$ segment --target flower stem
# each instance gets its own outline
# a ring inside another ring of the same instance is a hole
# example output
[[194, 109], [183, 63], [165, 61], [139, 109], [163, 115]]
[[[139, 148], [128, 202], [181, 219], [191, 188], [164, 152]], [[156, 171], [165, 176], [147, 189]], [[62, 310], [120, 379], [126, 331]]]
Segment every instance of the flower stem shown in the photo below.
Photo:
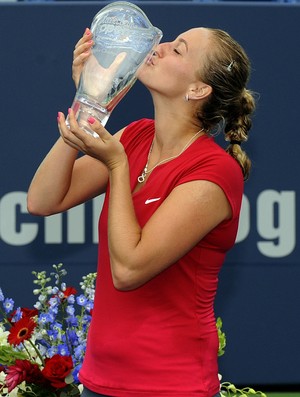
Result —
[[44, 367], [45, 363], [45, 362], [42, 356], [34, 343], [29, 339], [28, 341], [35, 351], [37, 355], [41, 361], [41, 362]]

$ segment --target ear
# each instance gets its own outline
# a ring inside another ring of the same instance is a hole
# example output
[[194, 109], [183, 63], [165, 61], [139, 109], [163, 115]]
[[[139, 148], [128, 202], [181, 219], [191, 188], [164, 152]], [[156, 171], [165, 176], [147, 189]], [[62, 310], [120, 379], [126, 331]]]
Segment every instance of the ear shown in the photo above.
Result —
[[212, 92], [212, 87], [202, 82], [201, 82], [191, 85], [188, 91], [188, 96], [190, 100], [198, 100], [203, 99], [209, 96]]

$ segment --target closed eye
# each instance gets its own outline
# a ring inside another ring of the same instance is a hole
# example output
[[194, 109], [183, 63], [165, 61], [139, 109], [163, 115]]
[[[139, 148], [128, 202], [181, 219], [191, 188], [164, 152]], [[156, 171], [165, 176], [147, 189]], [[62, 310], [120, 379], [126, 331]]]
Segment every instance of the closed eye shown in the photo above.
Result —
[[181, 55], [181, 54], [175, 47], [174, 51], [176, 54]]

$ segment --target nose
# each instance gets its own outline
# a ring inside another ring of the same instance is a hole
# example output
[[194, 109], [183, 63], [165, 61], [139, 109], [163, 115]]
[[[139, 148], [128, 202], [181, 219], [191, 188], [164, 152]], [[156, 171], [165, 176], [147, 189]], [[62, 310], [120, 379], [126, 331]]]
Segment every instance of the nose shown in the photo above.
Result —
[[158, 44], [153, 53], [153, 55], [160, 56], [158, 57], [163, 57], [169, 51], [170, 47], [170, 43], [166, 42], [164, 43], [162, 43]]

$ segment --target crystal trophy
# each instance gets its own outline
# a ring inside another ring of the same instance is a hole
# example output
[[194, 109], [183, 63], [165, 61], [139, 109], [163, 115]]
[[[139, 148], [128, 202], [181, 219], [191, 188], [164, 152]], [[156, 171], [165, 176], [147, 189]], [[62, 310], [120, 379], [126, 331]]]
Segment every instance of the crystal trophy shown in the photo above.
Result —
[[94, 44], [90, 55], [83, 68], [78, 88], [72, 106], [78, 123], [87, 133], [97, 136], [91, 129], [87, 119], [93, 117], [99, 120], [104, 127], [113, 110], [134, 84], [136, 80], [136, 72], [162, 38], [162, 32], [151, 24], [144, 12], [137, 6], [128, 2], [117, 1], [106, 6], [97, 13], [92, 21], [91, 28]]

